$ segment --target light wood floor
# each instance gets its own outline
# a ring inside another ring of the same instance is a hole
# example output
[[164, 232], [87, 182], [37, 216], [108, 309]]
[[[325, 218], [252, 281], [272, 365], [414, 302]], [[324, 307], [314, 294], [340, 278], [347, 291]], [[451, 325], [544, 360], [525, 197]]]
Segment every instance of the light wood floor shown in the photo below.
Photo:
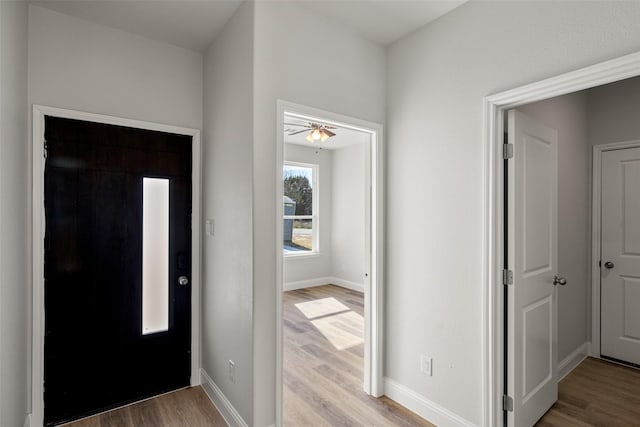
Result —
[[[353, 345], [361, 331], [355, 331], [359, 317], [363, 316], [363, 294], [331, 285], [284, 292], [284, 427], [393, 426], [434, 426], [388, 398], [373, 398], [363, 393], [363, 344]], [[332, 297], [347, 308], [343, 311], [332, 301], [319, 307], [295, 306], [301, 303], [320, 300]], [[306, 318], [301, 309], [307, 312], [311, 319]]]
[[[434, 426], [386, 397], [375, 399], [362, 392], [363, 365], [363, 344], [337, 350], [355, 336], [353, 319], [356, 314], [363, 316], [363, 294], [331, 285], [284, 293], [284, 407], [284, 419], [286, 427], [393, 426]], [[640, 426], [640, 370], [588, 357], [559, 383], [559, 399], [535, 426], [541, 427]], [[225, 427], [226, 423], [200, 386], [181, 390], [65, 425], [71, 427]], [[327, 319], [334, 314], [322, 313], [326, 308], [344, 315], [346, 321], [338, 321], [338, 329], [343, 328], [344, 335], [323, 328], [327, 322], [317, 323], [333, 341], [333, 343], [311, 322], [315, 319]], [[347, 307], [342, 311], [335, 303], [309, 307], [300, 306], [313, 319], [308, 319], [295, 304], [332, 298]]]
[[181, 390], [101, 414], [63, 425], [67, 427], [207, 427], [227, 427], [226, 423], [200, 386]]
[[593, 358], [587, 358], [559, 383], [559, 399], [536, 425], [540, 427], [605, 426], [640, 426], [640, 370], [623, 366]]

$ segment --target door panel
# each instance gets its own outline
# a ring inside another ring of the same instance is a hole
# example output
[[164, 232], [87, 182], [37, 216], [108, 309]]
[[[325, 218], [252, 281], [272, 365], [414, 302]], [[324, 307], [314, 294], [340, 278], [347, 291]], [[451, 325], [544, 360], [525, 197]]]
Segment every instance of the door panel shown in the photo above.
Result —
[[542, 416], [557, 399], [556, 367], [557, 363], [557, 311], [553, 280], [557, 267], [557, 132], [515, 110], [508, 113], [508, 142], [514, 145], [514, 157], [508, 163], [508, 265], [514, 274], [513, 285], [507, 287], [507, 314], [508, 318], [507, 337], [507, 394], [513, 398], [514, 410], [508, 413], [509, 426], [531, 426]]
[[548, 296], [523, 308], [523, 361], [524, 371], [522, 396], [524, 404], [534, 396], [537, 390], [548, 382], [553, 375], [552, 350], [553, 303], [552, 297]]
[[[602, 356], [640, 365], [640, 184], [640, 147], [620, 150], [606, 151], [602, 153], [601, 213], [602, 217], [601, 230], [601, 352]], [[607, 268], [607, 262], [612, 263], [611, 268]]]
[[[47, 154], [45, 169], [45, 315], [44, 382], [45, 424], [50, 425], [92, 414], [159, 393], [188, 385], [190, 378], [190, 286], [177, 286], [177, 278], [181, 275], [190, 276], [190, 264], [177, 264], [178, 253], [190, 253], [191, 172], [191, 137], [68, 119], [45, 117], [45, 135]], [[155, 266], [168, 271], [168, 331], [144, 335], [142, 330], [143, 182], [145, 177], [169, 179], [168, 264]]]
[[640, 302], [640, 278], [622, 277], [623, 285], [623, 322], [622, 337], [636, 344], [640, 343], [640, 307], [638, 307], [638, 302]]

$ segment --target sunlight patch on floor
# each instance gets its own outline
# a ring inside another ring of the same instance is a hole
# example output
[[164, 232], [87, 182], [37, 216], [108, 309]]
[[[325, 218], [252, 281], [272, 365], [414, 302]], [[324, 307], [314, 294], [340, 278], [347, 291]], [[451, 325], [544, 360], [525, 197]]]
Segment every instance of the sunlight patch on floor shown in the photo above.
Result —
[[364, 343], [364, 320], [363, 316], [353, 311], [347, 306], [333, 297], [328, 297], [295, 304], [296, 308], [306, 316], [320, 333], [338, 350], [344, 350]]
[[350, 308], [343, 304], [333, 297], [329, 297], [296, 304], [294, 305], [309, 319], [314, 319], [320, 317], [343, 312], [351, 310]]
[[343, 350], [364, 343], [364, 321], [363, 316], [352, 311], [346, 312], [310, 321], [329, 341], [337, 350]]

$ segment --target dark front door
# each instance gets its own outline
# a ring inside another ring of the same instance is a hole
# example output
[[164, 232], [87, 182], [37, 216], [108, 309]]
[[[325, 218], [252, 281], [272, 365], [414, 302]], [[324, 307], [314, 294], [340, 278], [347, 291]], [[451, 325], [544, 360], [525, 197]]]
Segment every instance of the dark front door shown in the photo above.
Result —
[[191, 312], [191, 223], [191, 196], [192, 140], [189, 136], [47, 116], [45, 120], [45, 136], [47, 155], [45, 169], [45, 292], [44, 419], [47, 426], [89, 415], [164, 392], [187, 386], [190, 382]]

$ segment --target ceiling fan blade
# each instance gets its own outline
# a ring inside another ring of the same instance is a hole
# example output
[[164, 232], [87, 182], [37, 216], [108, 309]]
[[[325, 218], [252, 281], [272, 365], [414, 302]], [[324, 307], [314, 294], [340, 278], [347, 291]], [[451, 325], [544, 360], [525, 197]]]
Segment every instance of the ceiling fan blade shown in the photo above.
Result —
[[325, 129], [338, 129], [338, 128], [333, 126], [329, 126], [325, 125], [324, 128]]
[[336, 135], [336, 134], [328, 130], [326, 129], [328, 128], [324, 128], [323, 130], [325, 134], [326, 134], [330, 137], [332, 137]]
[[289, 123], [284, 123], [284, 125], [289, 126], [298, 126], [305, 127], [309, 128], [309, 126], [305, 124]]
[[308, 130], [306, 129], [302, 130], [301, 130], [289, 133], [287, 134], [290, 136], [296, 135], [301, 133], [308, 132]]

